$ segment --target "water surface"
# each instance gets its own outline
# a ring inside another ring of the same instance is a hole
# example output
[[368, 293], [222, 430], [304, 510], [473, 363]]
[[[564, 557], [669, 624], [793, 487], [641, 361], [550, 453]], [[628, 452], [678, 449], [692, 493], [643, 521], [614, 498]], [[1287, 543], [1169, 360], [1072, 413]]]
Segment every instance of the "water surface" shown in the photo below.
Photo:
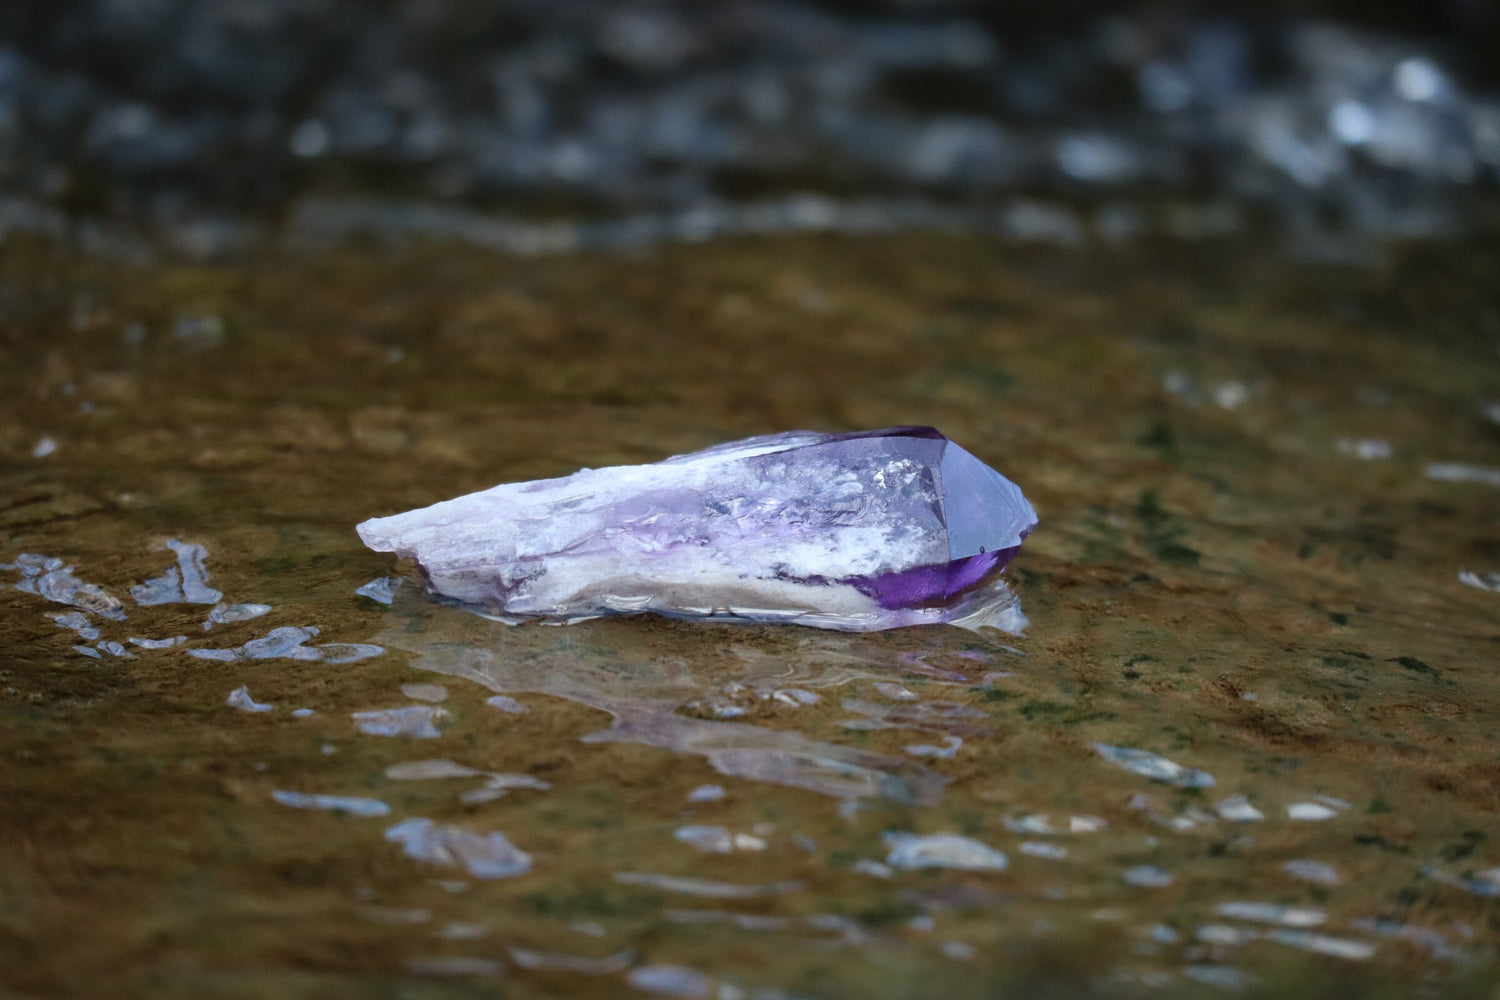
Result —
[[[12, 237], [0, 257], [0, 720], [0, 982], [20, 995], [88, 995], [107, 977], [120, 996], [589, 996], [848, 997], [1256, 994], [1485, 995], [1500, 937], [1500, 680], [1500, 534], [1500, 322], [1493, 243], [1391, 249], [1361, 268], [1305, 265], [1253, 241], [1063, 251], [909, 234], [861, 240], [795, 237], [524, 260], [449, 246], [350, 249], [218, 265], [87, 261]], [[1031, 623], [1022, 635], [933, 627], [865, 635], [635, 618], [513, 628], [431, 602], [410, 567], [361, 548], [354, 523], [491, 485], [683, 452], [755, 432], [931, 423], [1023, 486], [1042, 520], [1007, 574]]]

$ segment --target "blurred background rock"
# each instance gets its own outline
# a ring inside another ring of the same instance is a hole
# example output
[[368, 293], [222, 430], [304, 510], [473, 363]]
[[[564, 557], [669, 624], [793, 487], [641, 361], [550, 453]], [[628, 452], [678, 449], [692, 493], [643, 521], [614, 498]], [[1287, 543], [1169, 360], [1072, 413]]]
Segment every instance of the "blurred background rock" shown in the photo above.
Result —
[[0, 6], [0, 229], [43, 230], [116, 251], [160, 242], [199, 256], [230, 252], [270, 235], [313, 243], [365, 233], [446, 235], [520, 252], [797, 229], [992, 228], [1007, 238], [1072, 244], [1160, 230], [1184, 237], [1260, 226], [1298, 235], [1306, 247], [1332, 246], [1328, 235], [1431, 236], [1463, 231], [1500, 180], [1500, 8], [1481, 0], [1187, 4], [897, 2], [476, 2], [472, 0], [65, 0]]

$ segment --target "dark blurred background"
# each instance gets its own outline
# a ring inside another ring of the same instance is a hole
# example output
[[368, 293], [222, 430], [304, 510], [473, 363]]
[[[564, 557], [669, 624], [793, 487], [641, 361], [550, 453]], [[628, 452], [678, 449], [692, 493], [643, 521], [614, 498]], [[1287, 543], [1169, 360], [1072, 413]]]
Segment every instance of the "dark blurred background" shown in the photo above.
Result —
[[891, 2], [475, 2], [471, 0], [65, 0], [0, 4], [0, 227], [44, 228], [100, 221], [180, 234], [206, 252], [270, 228], [469, 227], [475, 217], [633, 219], [639, 235], [655, 225], [763, 230], [827, 222], [875, 228], [1008, 204], [1007, 226], [1067, 238], [1068, 223], [1035, 205], [1087, 206], [1097, 229], [1127, 232], [1144, 205], [1185, 198], [1203, 209], [1187, 227], [1243, 217], [1285, 227], [1346, 227], [1383, 235], [1432, 235], [1463, 225], [1469, 201], [1493, 194], [1500, 173], [1500, 11], [1479, 0], [1183, 4]]

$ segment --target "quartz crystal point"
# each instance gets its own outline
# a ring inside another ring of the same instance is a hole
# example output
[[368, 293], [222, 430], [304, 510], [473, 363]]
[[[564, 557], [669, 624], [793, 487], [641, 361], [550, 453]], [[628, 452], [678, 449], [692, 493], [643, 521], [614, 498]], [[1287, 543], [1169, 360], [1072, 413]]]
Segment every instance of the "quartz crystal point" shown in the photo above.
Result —
[[793, 622], [856, 632], [925, 623], [988, 624], [1024, 623], [1012, 594], [995, 577], [1037, 522], [1020, 488], [930, 427], [899, 427], [859, 433], [790, 432], [746, 439], [648, 465], [585, 469], [567, 477], [499, 486], [409, 512], [365, 521], [356, 529], [367, 546], [416, 560], [434, 593], [504, 619], [535, 617], [557, 621], [650, 611], [674, 616]]

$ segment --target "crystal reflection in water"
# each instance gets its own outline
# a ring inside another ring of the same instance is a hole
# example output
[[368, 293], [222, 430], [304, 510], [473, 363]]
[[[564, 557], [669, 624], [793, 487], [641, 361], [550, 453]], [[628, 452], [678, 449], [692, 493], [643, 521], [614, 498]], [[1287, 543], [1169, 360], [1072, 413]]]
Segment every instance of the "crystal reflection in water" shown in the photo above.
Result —
[[[607, 712], [614, 718], [611, 727], [584, 737], [585, 742], [629, 741], [705, 757], [721, 774], [809, 789], [846, 800], [873, 796], [916, 805], [938, 802], [945, 778], [916, 761], [809, 738], [798, 733], [738, 721], [760, 700], [770, 699], [793, 708], [819, 703], [818, 689], [832, 689], [857, 679], [879, 679], [869, 655], [858, 655], [853, 639], [799, 631], [794, 655], [776, 656], [750, 646], [737, 626], [711, 627], [715, 653], [728, 654], [710, 670], [673, 650], [666, 654], [623, 653], [595, 630], [573, 627], [509, 626], [440, 606], [409, 591], [396, 597], [391, 625], [375, 639], [380, 646], [415, 653], [420, 668], [475, 681], [505, 696], [528, 693], [555, 696]], [[914, 706], [877, 706], [851, 699], [843, 707], [864, 717], [847, 723], [850, 729], [898, 726], [945, 736], [951, 747], [976, 730], [973, 712], [935, 702], [921, 710]], [[929, 746], [910, 748], [915, 756], [928, 755]]]

